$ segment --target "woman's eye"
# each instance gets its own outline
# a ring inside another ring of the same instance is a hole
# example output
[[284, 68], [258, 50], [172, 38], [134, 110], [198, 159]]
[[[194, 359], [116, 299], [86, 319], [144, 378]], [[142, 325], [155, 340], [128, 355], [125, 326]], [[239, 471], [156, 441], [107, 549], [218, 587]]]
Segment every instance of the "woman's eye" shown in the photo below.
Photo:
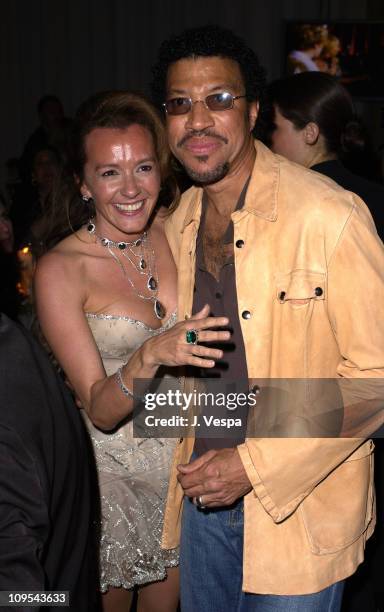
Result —
[[153, 166], [149, 164], [146, 164], [142, 165], [138, 168], [139, 172], [150, 172], [153, 168]]
[[107, 177], [116, 175], [116, 171], [112, 169], [110, 170], [105, 171], [102, 173], [102, 177]]

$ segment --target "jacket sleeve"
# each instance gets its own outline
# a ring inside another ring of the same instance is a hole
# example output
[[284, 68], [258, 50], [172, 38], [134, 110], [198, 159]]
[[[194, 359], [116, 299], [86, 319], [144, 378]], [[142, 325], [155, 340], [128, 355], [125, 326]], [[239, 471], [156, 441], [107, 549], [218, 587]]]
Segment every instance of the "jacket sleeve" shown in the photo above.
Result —
[[[39, 480], [36, 473], [35, 462], [16, 432], [6, 425], [0, 425], [0, 590], [44, 590], [45, 580], [44, 572], [40, 559], [43, 552], [44, 538], [47, 532], [48, 515]], [[29, 609], [23, 606], [23, 610]]]
[[[361, 403], [356, 403], [360, 412], [366, 410], [369, 418], [370, 405], [374, 407], [377, 416], [377, 404], [382, 406], [384, 395], [384, 318], [383, 314], [384, 294], [384, 250], [365, 205], [356, 197], [353, 207], [329, 259], [328, 270], [328, 320], [338, 344], [341, 357], [337, 369], [345, 408], [353, 402], [353, 388]], [[365, 442], [363, 437], [325, 438], [248, 439], [238, 449], [248, 476], [256, 493], [264, 508], [276, 522], [282, 521], [294, 512], [311, 491], [348, 458]], [[367, 454], [372, 444], [366, 441]]]

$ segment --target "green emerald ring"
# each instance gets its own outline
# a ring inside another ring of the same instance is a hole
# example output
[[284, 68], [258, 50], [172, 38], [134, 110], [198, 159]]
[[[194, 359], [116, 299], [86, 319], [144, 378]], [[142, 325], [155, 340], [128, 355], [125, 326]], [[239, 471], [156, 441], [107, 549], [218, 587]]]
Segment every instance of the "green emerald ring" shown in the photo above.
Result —
[[192, 329], [186, 331], [186, 342], [189, 344], [194, 344], [194, 345], [198, 343], [198, 331], [194, 329]]

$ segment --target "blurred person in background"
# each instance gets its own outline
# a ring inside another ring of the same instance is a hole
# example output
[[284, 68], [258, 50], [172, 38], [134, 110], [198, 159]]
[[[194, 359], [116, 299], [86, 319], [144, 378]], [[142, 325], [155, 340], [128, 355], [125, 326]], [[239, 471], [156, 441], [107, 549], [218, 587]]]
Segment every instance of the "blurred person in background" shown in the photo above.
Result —
[[326, 38], [324, 44], [323, 48], [319, 56], [315, 60], [315, 62], [318, 67], [320, 71], [325, 72], [334, 76], [340, 77], [341, 73], [339, 55], [341, 51], [341, 47], [340, 40], [337, 36], [329, 34]]
[[61, 165], [60, 160], [55, 150], [49, 147], [45, 147], [35, 151], [32, 161], [31, 174], [28, 182], [22, 183], [16, 191], [14, 200], [11, 211], [11, 215], [14, 226], [15, 234], [15, 243], [18, 248], [23, 248], [26, 244], [31, 243], [38, 254], [40, 250], [39, 247], [39, 238], [42, 223], [40, 218], [48, 216], [52, 211], [51, 201], [54, 183], [58, 175]]
[[17, 289], [18, 275], [19, 274], [18, 263], [14, 247], [14, 242], [13, 227], [8, 212], [8, 204], [6, 196], [0, 191], [0, 266], [1, 270], [0, 291], [0, 312], [3, 312], [13, 319], [17, 318], [20, 299]]
[[44, 95], [39, 101], [37, 105], [37, 110], [39, 121], [39, 125], [28, 139], [25, 146], [21, 157], [20, 164], [22, 179], [28, 182], [30, 176], [33, 169], [33, 162], [37, 151], [44, 149], [53, 149], [61, 161], [65, 162], [68, 156], [68, 152], [70, 133], [72, 121], [65, 116], [63, 106], [59, 98], [54, 95]]
[[323, 50], [327, 34], [326, 27], [318, 25], [304, 24], [298, 24], [294, 30], [294, 41], [293, 39], [294, 49], [289, 54], [287, 58], [287, 74], [295, 74], [307, 71], [319, 71], [320, 69], [316, 63], [316, 59], [319, 57]]
[[[362, 126], [355, 116], [352, 100], [344, 87], [333, 76], [320, 72], [310, 72], [291, 76], [274, 82], [269, 87], [270, 102], [273, 108], [273, 119], [270, 137], [272, 150], [292, 161], [328, 176], [344, 188], [357, 194], [367, 205], [373, 217], [380, 237], [384, 239], [384, 187], [357, 174], [351, 172], [344, 164], [349, 164], [352, 157], [356, 162], [357, 152], [361, 152], [359, 158], [364, 162], [364, 135]], [[361, 167], [363, 173], [365, 168]]]

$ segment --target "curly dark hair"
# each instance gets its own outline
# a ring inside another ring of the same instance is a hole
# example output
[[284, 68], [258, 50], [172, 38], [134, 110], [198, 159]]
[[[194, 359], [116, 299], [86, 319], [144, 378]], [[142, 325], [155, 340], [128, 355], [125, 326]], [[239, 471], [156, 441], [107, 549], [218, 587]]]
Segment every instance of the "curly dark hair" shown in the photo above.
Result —
[[167, 72], [170, 65], [182, 59], [201, 57], [220, 57], [234, 60], [239, 66], [244, 82], [247, 101], [258, 101], [260, 105], [260, 110], [263, 111], [264, 105], [266, 82], [265, 73], [259, 62], [258, 57], [252, 49], [246, 45], [245, 41], [230, 30], [222, 28], [216, 25], [205, 25], [205, 26], [188, 29], [182, 33], [163, 42], [159, 49], [157, 61], [152, 70], [152, 77], [151, 90], [154, 103], [159, 107], [165, 101]]

